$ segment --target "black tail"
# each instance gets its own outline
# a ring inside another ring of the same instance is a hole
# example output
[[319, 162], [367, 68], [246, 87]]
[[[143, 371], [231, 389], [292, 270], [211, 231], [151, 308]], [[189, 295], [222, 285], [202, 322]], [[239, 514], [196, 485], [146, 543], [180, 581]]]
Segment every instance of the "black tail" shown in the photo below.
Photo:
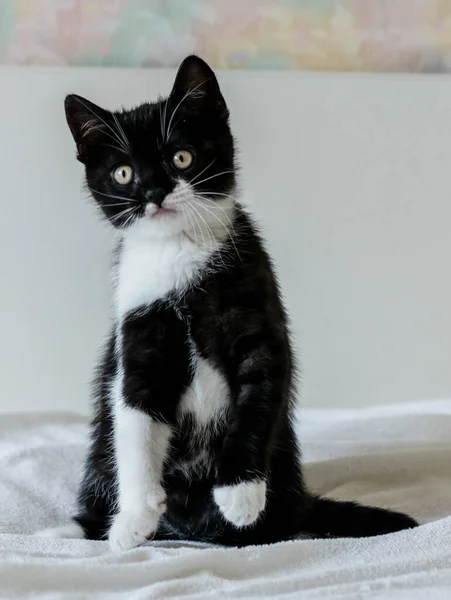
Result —
[[365, 537], [381, 535], [415, 527], [419, 524], [412, 518], [402, 513], [392, 511], [379, 508], [360, 505], [354, 502], [345, 502], [319, 497], [314, 497], [308, 515], [308, 533], [322, 537]]

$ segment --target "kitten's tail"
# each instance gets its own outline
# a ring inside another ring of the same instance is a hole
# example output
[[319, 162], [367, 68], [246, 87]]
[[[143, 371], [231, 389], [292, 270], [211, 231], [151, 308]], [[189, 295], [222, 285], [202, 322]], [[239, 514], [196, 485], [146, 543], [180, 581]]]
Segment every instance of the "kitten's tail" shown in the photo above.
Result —
[[380, 508], [366, 506], [353, 502], [338, 501], [320, 497], [314, 497], [306, 520], [308, 524], [308, 533], [321, 537], [366, 537], [386, 534], [418, 526], [417, 522], [410, 516], [397, 512]]

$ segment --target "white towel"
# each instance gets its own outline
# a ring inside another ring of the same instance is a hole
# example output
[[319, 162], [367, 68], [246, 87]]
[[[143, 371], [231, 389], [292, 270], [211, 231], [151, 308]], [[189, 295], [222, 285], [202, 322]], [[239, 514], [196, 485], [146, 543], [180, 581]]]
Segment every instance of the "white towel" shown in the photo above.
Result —
[[321, 493], [342, 499], [352, 499], [409, 512], [424, 524], [420, 528], [377, 538], [300, 541], [281, 543], [273, 546], [238, 549], [221, 549], [192, 544], [164, 543], [154, 544], [118, 555], [111, 554], [106, 543], [81, 540], [50, 540], [32, 535], [35, 530], [66, 523], [73, 508], [87, 431], [85, 419], [76, 415], [64, 413], [1, 414], [0, 422], [0, 597], [49, 599], [120, 598], [131, 600], [148, 598], [183, 599], [225, 598], [368, 599], [451, 599], [451, 518], [446, 518], [451, 511], [451, 401], [432, 402], [360, 410], [302, 411], [299, 428], [310, 486]]

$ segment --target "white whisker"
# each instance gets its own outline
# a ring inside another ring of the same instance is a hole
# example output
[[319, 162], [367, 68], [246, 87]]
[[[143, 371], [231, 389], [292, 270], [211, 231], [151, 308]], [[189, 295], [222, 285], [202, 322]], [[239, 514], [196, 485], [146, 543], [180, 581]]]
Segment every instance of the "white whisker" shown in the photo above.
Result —
[[[193, 224], [189, 211], [182, 210], [183, 215], [189, 220], [189, 225], [190, 231], [192, 231], [195, 238], [195, 234]], [[195, 240], [196, 239], [192, 240], [195, 241]]]
[[219, 205], [214, 201], [208, 198], [199, 196], [198, 194], [194, 194], [196, 199], [201, 201], [201, 203], [205, 201], [208, 201], [212, 204], [211, 209], [215, 208], [222, 211], [225, 216], [226, 217], [231, 228], [235, 234], [235, 230], [232, 221], [227, 213], [224, 209], [224, 208]]
[[[203, 216], [202, 216], [196, 208], [191, 204], [190, 207], [194, 210], [205, 225], [207, 229], [207, 232], [211, 241], [213, 247], [216, 240], [216, 238], [210, 226]], [[227, 267], [220, 252], [218, 252], [218, 256], [219, 256], [224, 267], [227, 271]]]
[[[199, 229], [202, 236], [202, 238], [203, 246], [206, 247], [207, 245], [205, 239], [203, 228], [200, 226], [200, 222], [199, 225]], [[195, 212], [204, 222], [205, 224], [205, 221], [197, 210], [193, 205], [190, 205], [190, 208], [195, 211]], [[198, 220], [196, 219], [195, 219], [196, 221]]]
[[132, 211], [129, 216], [126, 220], [123, 226], [125, 229], [131, 222], [135, 215], [136, 214]]
[[123, 202], [121, 203], [105, 204], [105, 206], [109, 207], [126, 206], [131, 203], [129, 202]]
[[234, 236], [236, 236], [236, 232], [233, 226], [232, 222], [230, 218], [224, 210], [220, 207], [219, 207], [225, 215], [229, 223], [233, 233], [230, 232], [226, 224], [216, 215], [208, 208], [200, 202], [196, 202], [193, 198], [193, 202], [205, 209], [211, 215], [218, 220], [218, 221], [225, 229], [230, 239], [236, 253], [241, 263], [243, 263], [242, 258], [235, 243]]
[[122, 200], [125, 202], [132, 203], [136, 203], [137, 201], [133, 199], [115, 195], [109, 194], [107, 194], [95, 189], [88, 186], [88, 188], [91, 192], [96, 193], [103, 196], [114, 199]]
[[[207, 197], [211, 195], [220, 196], [233, 199], [234, 200], [238, 201], [238, 199], [230, 194], [217, 192], [210, 191], [200, 192], [202, 191], [197, 191], [196, 193], [197, 195], [201, 195]], [[212, 202], [214, 201], [210, 199]]]
[[211, 176], [195, 183], [193, 186], [194, 187], [195, 187], [207, 181], [225, 174], [229, 174], [235, 172], [232, 170], [227, 170]]
[[124, 216], [128, 213], [135, 210], [136, 207], [132, 206], [122, 211], [116, 215], [111, 218], [111, 221], [115, 221]]
[[[186, 213], [189, 217], [190, 223], [190, 225], [194, 225], [193, 230], [194, 238], [196, 238], [197, 234], [197, 230], [198, 224], [194, 214], [189, 205], [190, 204], [185, 204], [185, 208], [188, 212]], [[199, 230], [201, 232], [200, 227]]]
[[191, 179], [188, 183], [190, 185], [201, 175], [214, 163], [216, 159], [213, 159], [203, 170]]

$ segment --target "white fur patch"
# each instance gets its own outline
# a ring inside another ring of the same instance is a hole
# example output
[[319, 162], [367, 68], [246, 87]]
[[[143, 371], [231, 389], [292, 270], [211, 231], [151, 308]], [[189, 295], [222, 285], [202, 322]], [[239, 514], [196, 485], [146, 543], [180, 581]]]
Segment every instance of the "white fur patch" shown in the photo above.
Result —
[[159, 519], [165, 508], [164, 503], [159, 507], [155, 508], [147, 506], [136, 507], [134, 510], [126, 511], [122, 511], [115, 516], [109, 534], [109, 541], [110, 547], [114, 552], [118, 552], [136, 547], [153, 538], [157, 529]]
[[114, 436], [115, 458], [118, 471], [119, 495], [119, 510], [134, 510], [137, 504], [156, 508], [165, 498], [161, 482], [162, 467], [169, 448], [169, 441], [172, 432], [168, 425], [157, 422], [141, 411], [124, 406], [120, 400], [114, 404]]
[[109, 535], [110, 545], [115, 551], [139, 545], [155, 533], [159, 516], [164, 512], [166, 496], [161, 483], [163, 464], [168, 452], [170, 438], [172, 433], [169, 426], [155, 421], [143, 412], [124, 405], [122, 400], [120, 374], [119, 374], [112, 392], [114, 419], [114, 443], [119, 493], [118, 503], [119, 513], [114, 519]]
[[214, 489], [214, 499], [224, 517], [227, 520], [238, 528], [242, 528], [255, 522], [265, 507], [266, 503], [266, 481], [258, 481], [242, 482], [235, 485], [218, 487]]
[[85, 534], [83, 528], [77, 523], [73, 522], [66, 525], [59, 527], [42, 530], [35, 534], [40, 537], [45, 537], [51, 539], [85, 539]]
[[[180, 181], [174, 191], [165, 198], [162, 206], [174, 212], [162, 214], [152, 205], [143, 217], [136, 220], [122, 232], [122, 245], [116, 270], [115, 303], [117, 326], [117, 338], [118, 372], [111, 388], [111, 405], [114, 416], [114, 446], [119, 491], [118, 506], [119, 511], [114, 519], [109, 535], [110, 545], [115, 551], [139, 545], [155, 533], [159, 518], [165, 509], [165, 494], [161, 484], [163, 464], [168, 452], [172, 432], [168, 426], [156, 422], [142, 412], [127, 407], [122, 398], [123, 379], [121, 327], [124, 319], [130, 311], [151, 305], [171, 292], [182, 292], [195, 281], [205, 267], [211, 255], [229, 234], [228, 228], [232, 225], [233, 200], [229, 198], [220, 202], [223, 216], [217, 215], [210, 199], [194, 198], [192, 186]], [[201, 427], [220, 418], [229, 402], [229, 391], [223, 376], [205, 361], [200, 360], [193, 349], [192, 357], [196, 371], [192, 384], [182, 400], [181, 414], [192, 413]]]
[[230, 404], [230, 389], [222, 373], [211, 365], [208, 361], [194, 354], [196, 350], [192, 350], [192, 364], [195, 369], [193, 380], [190, 386], [183, 396], [179, 408], [181, 415], [189, 414], [193, 414], [198, 425], [201, 428], [206, 426], [213, 422], [221, 421], [225, 414]]
[[208, 260], [210, 252], [200, 248], [184, 236], [171, 237], [159, 239], [147, 239], [124, 236], [117, 274], [118, 282], [116, 292], [116, 307], [118, 320], [122, 320], [128, 312], [141, 306], [149, 306], [172, 291], [182, 290], [195, 280], [197, 275]]
[[[205, 266], [211, 255], [230, 234], [229, 229], [232, 225], [233, 202], [230, 198], [218, 201], [216, 208], [212, 208], [206, 200], [195, 200], [190, 186], [184, 182], [180, 182], [172, 193], [165, 198], [163, 206], [174, 209], [174, 213], [162, 217], [146, 215], [138, 219], [129, 227], [122, 232], [122, 247], [115, 275], [117, 283], [116, 290], [116, 313], [120, 322], [129, 311], [144, 305], [149, 306], [172, 291], [181, 291], [194, 281]], [[149, 205], [154, 211], [155, 205]]]
[[183, 460], [169, 466], [169, 470], [173, 469], [184, 476], [186, 480], [190, 481], [193, 477], [201, 475], [211, 471], [214, 465], [213, 458], [206, 450], [202, 450], [196, 453], [195, 457], [189, 460]]

